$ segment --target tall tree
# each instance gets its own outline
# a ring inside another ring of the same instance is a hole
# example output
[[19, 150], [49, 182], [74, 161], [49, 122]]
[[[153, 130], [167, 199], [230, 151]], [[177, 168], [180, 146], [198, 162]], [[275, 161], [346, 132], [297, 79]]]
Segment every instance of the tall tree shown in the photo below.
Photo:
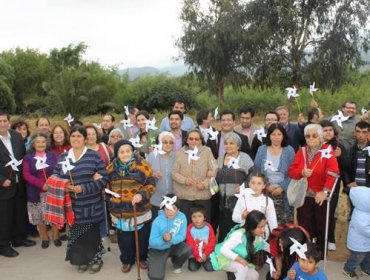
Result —
[[84, 42], [80, 42], [80, 43], [76, 45], [70, 44], [66, 47], [59, 49], [54, 48], [50, 52], [49, 58], [51, 62], [57, 70], [59, 72], [63, 70], [64, 69], [76, 69], [80, 66], [83, 61], [82, 56], [85, 52], [87, 48], [87, 46]]
[[15, 112], [14, 111], [16, 106], [14, 96], [12, 92], [12, 86], [15, 78], [14, 71], [13, 67], [5, 62], [0, 56], [0, 106], [2, 109], [6, 109], [11, 113]]

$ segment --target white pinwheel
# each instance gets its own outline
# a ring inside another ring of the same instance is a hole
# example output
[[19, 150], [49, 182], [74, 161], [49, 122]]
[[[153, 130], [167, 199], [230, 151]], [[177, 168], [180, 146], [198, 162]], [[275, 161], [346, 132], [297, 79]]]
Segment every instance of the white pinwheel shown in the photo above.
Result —
[[338, 110], [338, 114], [333, 116], [331, 120], [331, 122], [332, 122], [336, 121], [339, 127], [343, 128], [342, 123], [343, 122], [349, 119], [349, 116], [345, 117], [342, 112], [343, 111]]
[[146, 130], [148, 133], [149, 129], [151, 130], [155, 130], [159, 129], [155, 126], [156, 121], [154, 116], [152, 120], [146, 120]]
[[289, 100], [292, 97], [296, 98], [297, 96], [298, 98], [299, 94], [297, 94], [297, 89], [294, 85], [293, 87], [290, 87], [286, 88], [287, 92], [287, 96]]
[[272, 261], [272, 259], [267, 256], [266, 261], [267, 264], [269, 264], [271, 278], [273, 276], [273, 272], [276, 272], [276, 270]]
[[318, 89], [319, 88], [315, 88], [315, 83], [314, 81], [312, 85], [309, 85], [309, 91], [312, 97], [314, 96], [314, 91], [315, 93]]
[[11, 167], [13, 171], [19, 171], [18, 166], [20, 166], [21, 165], [23, 160], [19, 160], [19, 161], [12, 155], [10, 155], [10, 159], [11, 159], [7, 164], [6, 162], [5, 167], [9, 166]]
[[254, 133], [257, 137], [260, 142], [264, 141], [263, 140], [263, 137], [264, 139], [267, 135], [263, 127], [262, 127], [259, 129], [254, 131]]
[[71, 126], [71, 124], [74, 120], [74, 119], [70, 113], [63, 119], [69, 124], [67, 125]]
[[70, 158], [67, 156], [64, 161], [59, 162], [62, 166], [62, 170], [64, 174], [65, 174], [70, 171], [74, 169], [76, 167], [70, 163]]
[[128, 106], [124, 106], [125, 114], [128, 118], [129, 115], [129, 111]]
[[119, 122], [122, 123], [125, 130], [126, 129], [129, 127], [131, 127], [134, 125], [132, 124], [131, 124], [129, 119], [125, 120], [125, 119]]
[[36, 163], [35, 166], [37, 170], [45, 169], [46, 168], [50, 166], [46, 163], [46, 158], [44, 158], [36, 156], [36, 157], [33, 158], [36, 159]]
[[167, 152], [163, 151], [162, 143], [161, 142], [157, 145], [153, 145], [153, 153], [156, 158], [158, 154], [161, 155], [163, 155]]
[[368, 151], [368, 155], [370, 158], [370, 146], [368, 146], [364, 148], [363, 151], [367, 151], [366, 150]]
[[219, 109], [220, 108], [216, 107], [214, 113], [214, 119], [217, 120], [219, 115]]
[[239, 169], [240, 167], [239, 162], [240, 158], [229, 157], [229, 162], [228, 160], [227, 166], [228, 168]]
[[361, 114], [364, 115], [366, 115], [368, 112], [368, 110], [364, 108], [361, 109]]
[[239, 192], [238, 194], [233, 194], [238, 198], [243, 197], [245, 200], [245, 197], [248, 195], [252, 195], [256, 193], [250, 188], [247, 188], [245, 187], [245, 183], [244, 183], [240, 185]]
[[139, 148], [143, 146], [140, 142], [140, 138], [138, 134], [135, 138], [130, 138], [129, 140], [133, 145], [135, 148]]
[[297, 253], [298, 256], [303, 259], [307, 259], [305, 254], [307, 251], [307, 244], [303, 244], [303, 245], [293, 238], [289, 237], [293, 243], [290, 247], [290, 255], [294, 254], [292, 253]]
[[188, 154], [188, 163], [190, 164], [192, 160], [197, 160], [201, 157], [198, 156], [198, 149], [196, 145], [193, 150], [190, 149], [185, 152]]
[[264, 165], [264, 169], [265, 171], [269, 170], [273, 172], [276, 172], [277, 170], [277, 169], [273, 164], [271, 161], [267, 160], [266, 159]]
[[321, 159], [324, 158], [330, 159], [333, 155], [331, 154], [332, 150], [332, 148], [330, 144], [326, 149], [322, 149], [318, 151], [321, 153]]
[[172, 211], [174, 211], [173, 205], [177, 200], [177, 196], [173, 196], [171, 199], [171, 197], [163, 196], [163, 199], [160, 205], [160, 208], [166, 207], [168, 209]]
[[206, 131], [210, 136], [209, 139], [212, 140], [217, 140], [217, 137], [219, 133], [217, 130], [214, 130], [210, 127], [211, 128], [207, 128]]

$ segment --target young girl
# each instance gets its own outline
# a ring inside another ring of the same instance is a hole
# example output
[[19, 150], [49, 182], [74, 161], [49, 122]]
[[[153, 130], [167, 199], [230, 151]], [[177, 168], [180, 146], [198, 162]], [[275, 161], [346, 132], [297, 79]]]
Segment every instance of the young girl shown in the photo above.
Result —
[[254, 268], [253, 260], [256, 254], [264, 248], [266, 243], [264, 241], [262, 237], [264, 235], [266, 224], [266, 217], [261, 211], [253, 210], [247, 215], [244, 226], [236, 226], [232, 229], [223, 242], [216, 245], [215, 250], [211, 255], [211, 262], [214, 270], [222, 270], [235, 273], [236, 280], [259, 280], [259, 274]]
[[273, 202], [271, 198], [267, 197], [265, 193], [266, 189], [266, 177], [262, 173], [254, 172], [250, 175], [248, 185], [253, 194], [246, 192], [242, 190], [233, 212], [232, 218], [235, 223], [243, 224], [249, 212], [253, 210], [258, 210], [265, 214], [267, 219], [267, 225], [264, 238], [267, 239], [270, 233], [273, 229], [277, 227], [277, 219], [275, 209]]

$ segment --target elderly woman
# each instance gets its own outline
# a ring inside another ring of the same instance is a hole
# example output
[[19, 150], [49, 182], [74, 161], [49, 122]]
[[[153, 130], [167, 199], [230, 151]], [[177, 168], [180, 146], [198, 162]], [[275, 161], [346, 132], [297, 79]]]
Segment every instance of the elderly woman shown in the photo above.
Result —
[[144, 111], [140, 111], [136, 113], [136, 122], [139, 129], [137, 133], [140, 139], [140, 144], [144, 145], [139, 149], [140, 152], [143, 156], [148, 155], [151, 150], [151, 146], [156, 143], [156, 139], [158, 135], [158, 130], [147, 129], [147, 123], [150, 119], [148, 112]]
[[[37, 132], [31, 136], [31, 145], [28, 154], [24, 157], [23, 164], [23, 177], [26, 181], [27, 195], [27, 204], [29, 220], [31, 224], [36, 225], [42, 242], [41, 246], [43, 250], [49, 247], [49, 238], [44, 218], [45, 208], [45, 199], [48, 186], [46, 183], [47, 179], [51, 174], [57, 162], [56, 156], [49, 149], [48, 136], [41, 132]], [[60, 247], [62, 242], [59, 238], [58, 228], [52, 227], [52, 236], [55, 246]], [[45, 163], [44, 165], [40, 165], [38, 158], [42, 159]]]
[[[321, 126], [317, 124], [308, 124], [304, 130], [304, 135], [307, 143], [305, 147], [299, 149], [292, 164], [289, 169], [288, 173], [291, 178], [298, 180], [303, 177], [307, 178], [308, 186], [305, 199], [303, 206], [297, 209], [298, 224], [305, 228], [309, 233], [311, 237], [317, 237], [317, 243], [320, 247], [322, 252], [324, 252], [325, 242], [324, 237], [325, 233], [327, 197], [334, 185], [335, 179], [330, 173], [339, 173], [338, 164], [333, 150], [330, 145], [324, 144], [323, 135], [323, 130]], [[327, 156], [324, 152], [325, 148], [331, 151]]]
[[111, 151], [114, 151], [114, 147], [115, 143], [116, 143], [120, 140], [124, 139], [124, 137], [120, 129], [116, 128], [114, 130], [113, 128], [109, 134], [108, 143], [108, 145]]
[[232, 219], [233, 211], [237, 201], [235, 194], [239, 193], [240, 185], [247, 181], [248, 176], [252, 170], [254, 165], [252, 159], [245, 153], [240, 151], [241, 143], [241, 138], [235, 132], [231, 132], [224, 135], [224, 141], [225, 153], [223, 157], [219, 157], [217, 161], [217, 171], [216, 180], [220, 189], [220, 208], [219, 229], [218, 242], [222, 242], [228, 233], [235, 224]]
[[110, 211], [112, 218], [113, 225], [118, 229], [118, 244], [121, 252], [120, 259], [122, 263], [121, 272], [128, 273], [135, 262], [135, 244], [134, 225], [133, 216], [134, 218], [133, 204], [136, 204], [137, 221], [138, 225], [139, 246], [140, 250], [139, 255], [140, 263], [138, 265], [142, 269], [147, 269], [148, 265], [147, 262], [148, 244], [151, 225], [151, 208], [150, 199], [156, 188], [152, 170], [149, 164], [138, 154], [134, 154], [134, 147], [130, 141], [126, 140], [120, 140], [115, 145], [114, 150], [115, 158], [111, 164], [107, 168], [109, 175], [109, 189], [114, 192], [119, 194], [120, 198], [112, 197]]
[[[71, 192], [72, 206], [75, 217], [75, 223], [70, 229], [68, 240], [66, 259], [73, 265], [78, 265], [78, 272], [83, 273], [89, 268], [91, 273], [99, 272], [103, 263], [101, 259], [103, 248], [100, 241], [99, 225], [103, 218], [104, 212], [102, 198], [102, 190], [108, 181], [108, 177], [105, 166], [98, 153], [87, 148], [85, 144], [87, 135], [86, 129], [82, 126], [76, 125], [70, 130], [70, 141], [72, 148], [67, 152], [62, 154], [59, 161], [52, 174], [60, 179], [69, 180], [69, 184], [66, 187], [66, 191]], [[69, 162], [74, 168], [69, 171], [63, 170], [62, 166], [64, 162]]]
[[26, 150], [28, 150], [29, 149], [31, 144], [30, 139], [30, 131], [29, 126], [26, 121], [20, 119], [20, 120], [15, 121], [11, 126], [11, 128], [21, 134], [23, 140], [25, 145]]
[[68, 134], [67, 130], [62, 126], [60, 125], [55, 125], [52, 130], [50, 136], [51, 151], [57, 156], [57, 159], [63, 153], [68, 151], [71, 147], [69, 143]]
[[288, 174], [288, 170], [295, 157], [295, 150], [288, 144], [288, 140], [286, 132], [284, 128], [281, 124], [272, 124], [268, 129], [265, 144], [259, 147], [254, 162], [255, 166], [255, 170], [264, 174], [268, 181], [267, 193], [273, 200], [279, 225], [291, 222], [293, 221], [293, 213], [292, 209], [289, 205], [286, 192], [290, 181]]
[[151, 199], [153, 219], [157, 216], [160, 204], [163, 199], [162, 197], [170, 193], [173, 193], [173, 183], [171, 173], [175, 158], [174, 145], [175, 138], [173, 134], [169, 132], [162, 132], [159, 136], [159, 143], [162, 147], [163, 154], [154, 151], [149, 154], [147, 159], [151, 165], [156, 179], [156, 191]]
[[184, 146], [179, 150], [175, 156], [175, 160], [172, 172], [174, 187], [174, 192], [180, 201], [182, 211], [186, 216], [188, 223], [191, 223], [191, 207], [192, 207], [198, 204], [203, 206], [206, 212], [206, 220], [210, 220], [211, 197], [210, 186], [210, 178], [214, 176], [214, 171], [216, 163], [212, 153], [209, 147], [204, 146], [204, 140], [200, 131], [195, 129], [189, 131], [186, 137]]

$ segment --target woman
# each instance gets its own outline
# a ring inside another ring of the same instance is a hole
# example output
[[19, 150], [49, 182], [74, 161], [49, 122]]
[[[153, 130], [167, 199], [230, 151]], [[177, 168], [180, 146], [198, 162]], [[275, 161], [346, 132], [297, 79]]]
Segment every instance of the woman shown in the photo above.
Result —
[[69, 143], [67, 130], [62, 126], [60, 125], [55, 125], [52, 130], [50, 136], [51, 151], [57, 156], [57, 159], [63, 153], [68, 151], [71, 147]]
[[44, 117], [41, 117], [37, 119], [36, 124], [37, 131], [42, 132], [48, 135], [50, 134], [50, 120], [48, 118]]
[[99, 153], [99, 154], [105, 165], [106, 166], [108, 166], [110, 162], [112, 153], [109, 147], [107, 146], [103, 142], [99, 143], [98, 138], [98, 132], [95, 126], [91, 125], [86, 125], [85, 127], [87, 134], [86, 143], [86, 147]]
[[120, 259], [122, 263], [121, 272], [128, 273], [135, 262], [135, 239], [134, 230], [135, 230], [133, 218], [134, 217], [133, 204], [136, 204], [136, 209], [140, 252], [139, 257], [140, 261], [139, 265], [141, 269], [147, 269], [148, 265], [147, 262], [148, 246], [151, 224], [150, 225], [151, 215], [151, 208], [150, 199], [155, 190], [155, 181], [151, 167], [140, 155], [134, 153], [134, 147], [130, 141], [126, 140], [120, 140], [115, 145], [114, 150], [115, 158], [111, 164], [107, 168], [109, 175], [109, 189], [114, 192], [119, 194], [120, 198], [112, 197], [110, 212], [112, 216], [113, 225], [118, 229], [118, 243], [121, 253]]
[[[61, 154], [59, 162], [54, 170], [53, 175], [62, 179], [66, 179], [70, 180], [70, 184], [66, 187], [66, 191], [72, 192], [72, 206], [75, 217], [75, 223], [70, 229], [68, 240], [66, 260], [69, 260], [72, 265], [78, 265], [78, 272], [85, 272], [89, 267], [91, 273], [99, 272], [103, 263], [101, 259], [103, 247], [100, 242], [99, 224], [103, 219], [104, 212], [101, 192], [108, 181], [108, 176], [103, 162], [98, 153], [87, 148], [85, 144], [87, 133], [84, 127], [76, 125], [71, 129], [70, 136], [70, 142], [72, 147], [68, 152]], [[68, 162], [75, 167], [71, 170], [63, 173], [62, 162]]]
[[[36, 225], [42, 242], [41, 246], [43, 250], [49, 247], [49, 238], [46, 225], [44, 218], [45, 208], [45, 202], [46, 192], [48, 187], [46, 183], [47, 178], [50, 176], [57, 162], [56, 156], [51, 152], [49, 150], [48, 136], [41, 132], [37, 132], [31, 136], [31, 144], [29, 152], [24, 158], [23, 163], [23, 177], [26, 181], [27, 195], [27, 205], [29, 220], [32, 225]], [[52, 239], [53, 237], [55, 247], [60, 247], [62, 243], [59, 237], [59, 233], [57, 227], [52, 227]], [[46, 164], [40, 164], [38, 158], [43, 160]]]
[[236, 225], [232, 220], [233, 211], [237, 201], [235, 194], [239, 193], [240, 185], [246, 181], [253, 168], [253, 160], [245, 153], [240, 151], [241, 143], [241, 138], [236, 133], [232, 132], [224, 135], [224, 140], [225, 154], [223, 157], [219, 157], [217, 161], [217, 171], [216, 180], [220, 189], [220, 208], [219, 229], [218, 242], [222, 242], [232, 227]]
[[267, 178], [268, 182], [267, 193], [272, 199], [274, 203], [279, 225], [291, 222], [293, 221], [293, 213], [292, 209], [289, 205], [286, 192], [290, 181], [288, 174], [288, 170], [294, 159], [295, 153], [294, 149], [288, 145], [288, 140], [286, 132], [284, 128], [281, 124], [272, 124], [268, 130], [266, 139], [264, 145], [260, 146], [257, 152], [256, 157], [254, 162], [256, 171], [263, 173]]
[[113, 130], [109, 133], [108, 144], [108, 145], [111, 151], [114, 151], [114, 147], [115, 143], [116, 143], [120, 140], [124, 139], [124, 137], [120, 129], [116, 128], [115, 129], [111, 129]]
[[[323, 139], [323, 131], [321, 126], [317, 124], [308, 124], [304, 130], [304, 134], [307, 144], [304, 148], [300, 148], [296, 155], [294, 160], [288, 171], [290, 178], [298, 180], [303, 177], [307, 178], [307, 184], [308, 186], [305, 199], [303, 206], [297, 209], [297, 214], [298, 224], [305, 228], [309, 233], [311, 237], [317, 237], [317, 243], [320, 247], [321, 251], [324, 252], [326, 215], [326, 209], [327, 203], [326, 199], [333, 187], [335, 179], [330, 173], [339, 173], [338, 164], [334, 152], [328, 144], [324, 144]], [[329, 154], [325, 156], [324, 149], [331, 149]]]
[[144, 156], [150, 154], [148, 153], [152, 151], [152, 145], [156, 143], [156, 139], [158, 135], [158, 130], [147, 129], [147, 122], [150, 121], [150, 117], [147, 111], [140, 111], [136, 113], [136, 122], [139, 129], [137, 133], [140, 139], [140, 144], [144, 145], [139, 149], [140, 153]]
[[168, 132], [162, 132], [159, 136], [159, 142], [162, 147], [163, 154], [154, 151], [149, 154], [147, 159], [152, 167], [154, 175], [156, 179], [156, 191], [153, 195], [151, 199], [153, 221], [155, 217], [156, 218], [162, 201], [164, 196], [170, 193], [173, 193], [173, 183], [171, 174], [173, 165], [174, 164], [175, 154], [173, 150], [175, 138], [172, 133]]
[[22, 138], [24, 142], [26, 151], [30, 148], [30, 143], [31, 145], [30, 138], [30, 132], [28, 124], [23, 120], [17, 120], [11, 125], [11, 129], [12, 129], [16, 131], [21, 134]]
[[[210, 178], [214, 176], [215, 160], [210, 149], [204, 145], [204, 140], [199, 130], [195, 129], [189, 131], [185, 140], [185, 144], [176, 154], [172, 172], [174, 192], [180, 201], [181, 208], [186, 217], [189, 224], [191, 221], [191, 213], [190, 208], [195, 205], [200, 204], [205, 208], [207, 220], [210, 220], [210, 210], [211, 204], [210, 200], [211, 196], [210, 187]], [[199, 151], [195, 153], [197, 149]]]

